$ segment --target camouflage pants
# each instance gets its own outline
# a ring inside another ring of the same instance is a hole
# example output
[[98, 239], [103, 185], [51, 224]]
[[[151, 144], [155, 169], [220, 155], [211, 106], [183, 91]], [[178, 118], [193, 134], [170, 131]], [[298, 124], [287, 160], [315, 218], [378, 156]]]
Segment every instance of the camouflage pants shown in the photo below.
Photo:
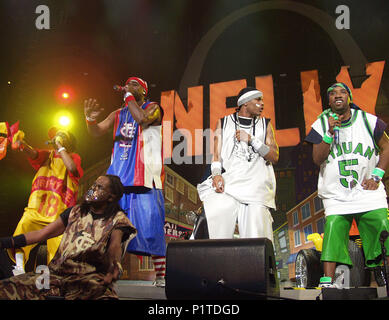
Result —
[[31, 272], [6, 279], [0, 281], [0, 300], [44, 300], [49, 296], [63, 297], [64, 299], [71, 300], [79, 299], [84, 300], [107, 299], [119, 299], [113, 288], [113, 284], [108, 285], [104, 285], [102, 279], [103, 275], [94, 273], [95, 274], [79, 275], [61, 276], [50, 274], [49, 279], [49, 289], [40, 289], [36, 282], [38, 279], [38, 283], [42, 275]]

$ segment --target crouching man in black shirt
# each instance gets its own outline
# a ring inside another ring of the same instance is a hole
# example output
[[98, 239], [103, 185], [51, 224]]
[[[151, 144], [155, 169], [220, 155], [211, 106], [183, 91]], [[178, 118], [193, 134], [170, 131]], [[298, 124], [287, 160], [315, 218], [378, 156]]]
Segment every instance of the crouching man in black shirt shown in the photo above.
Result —
[[122, 272], [121, 261], [122, 255], [129, 241], [136, 236], [136, 230], [119, 206], [117, 201], [123, 196], [123, 186], [117, 176], [109, 175], [104, 175], [99, 177], [85, 195], [82, 203], [64, 211], [59, 218], [42, 229], [13, 237], [0, 238], [0, 249], [18, 248], [45, 240], [63, 234], [59, 248], [48, 267], [49, 274], [47, 281], [49, 285], [43, 288], [37, 284], [43, 275], [31, 272], [0, 281], [0, 299], [44, 299], [48, 296], [61, 296], [67, 299], [119, 299], [113, 287], [113, 282], [119, 278]]

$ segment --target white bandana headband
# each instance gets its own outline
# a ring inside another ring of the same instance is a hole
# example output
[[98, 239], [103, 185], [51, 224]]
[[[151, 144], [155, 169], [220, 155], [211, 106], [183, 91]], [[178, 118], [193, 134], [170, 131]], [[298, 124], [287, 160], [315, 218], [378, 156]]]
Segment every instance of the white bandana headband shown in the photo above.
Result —
[[241, 96], [238, 100], [237, 105], [240, 106], [247, 102], [251, 101], [253, 99], [263, 97], [263, 93], [261, 91], [257, 90], [255, 90], [247, 92]]

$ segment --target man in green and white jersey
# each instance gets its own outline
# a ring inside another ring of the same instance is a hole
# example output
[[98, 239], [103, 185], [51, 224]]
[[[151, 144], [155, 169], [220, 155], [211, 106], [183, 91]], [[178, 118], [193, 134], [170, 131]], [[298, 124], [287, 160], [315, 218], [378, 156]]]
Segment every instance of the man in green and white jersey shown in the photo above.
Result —
[[[356, 222], [362, 241], [367, 267], [373, 267], [382, 263], [382, 252], [379, 238], [382, 231], [389, 231], [388, 210], [387, 196], [384, 185], [381, 181], [389, 162], [389, 139], [385, 132], [386, 124], [374, 115], [365, 112], [353, 103], [351, 90], [343, 83], [336, 83], [327, 90], [330, 109], [325, 110], [312, 125], [312, 128], [305, 140], [313, 144], [313, 162], [320, 167], [318, 183], [318, 194], [322, 198], [326, 217], [322, 256], [325, 276], [334, 279], [336, 263], [352, 265], [348, 252], [349, 231], [354, 218]], [[385, 246], [389, 253], [389, 239], [386, 239]]]

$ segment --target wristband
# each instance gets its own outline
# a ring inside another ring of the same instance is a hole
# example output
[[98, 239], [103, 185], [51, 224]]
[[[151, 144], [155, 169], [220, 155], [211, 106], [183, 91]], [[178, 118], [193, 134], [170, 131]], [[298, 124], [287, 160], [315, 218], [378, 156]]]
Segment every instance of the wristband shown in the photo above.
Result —
[[12, 238], [14, 244], [14, 248], [20, 248], [26, 246], [27, 242], [26, 244], [26, 239], [24, 234], [21, 234]]
[[127, 104], [129, 101], [135, 101], [135, 99], [131, 92], [127, 92], [124, 96], [124, 100]]
[[216, 176], [221, 175], [222, 169], [221, 162], [217, 161], [211, 163], [211, 170], [212, 178]]
[[64, 147], [62, 147], [58, 149], [57, 152], [60, 153], [62, 151], [66, 151], [66, 148]]
[[338, 120], [338, 115], [336, 113], [332, 112], [331, 111], [329, 115], [335, 119], [333, 120]]
[[376, 167], [375, 169], [374, 167], [374, 171], [373, 169], [372, 175], [380, 177], [382, 179], [385, 173], [385, 171], [380, 168]]
[[26, 239], [24, 235], [25, 234], [22, 234], [14, 237], [10, 237], [0, 238], [0, 248], [8, 249], [15, 248], [20, 248], [26, 246]]
[[269, 153], [270, 149], [270, 147], [265, 144], [261, 141], [260, 142], [259, 138], [254, 138], [256, 139], [251, 139], [250, 145], [251, 145], [255, 152], [264, 157]]
[[87, 116], [86, 117], [86, 121], [87, 125], [96, 124], [97, 122], [95, 118], [91, 118]]
[[329, 144], [331, 144], [333, 142], [333, 138], [327, 135], [327, 133], [325, 133], [322, 140], [326, 143]]

